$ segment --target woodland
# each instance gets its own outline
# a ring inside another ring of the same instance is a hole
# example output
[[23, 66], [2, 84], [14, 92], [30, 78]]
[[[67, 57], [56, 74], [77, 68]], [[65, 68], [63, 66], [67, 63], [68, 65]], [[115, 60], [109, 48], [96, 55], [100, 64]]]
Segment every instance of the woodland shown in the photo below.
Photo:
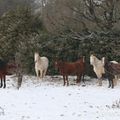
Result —
[[115, 60], [120, 62], [120, 0], [35, 0], [37, 1], [31, 0], [0, 0], [0, 58], [6, 61], [10, 61], [15, 60], [16, 63], [20, 64], [20, 69], [23, 74], [35, 74], [34, 67], [34, 52], [37, 51], [39, 52], [40, 56], [46, 56], [50, 60], [49, 67], [47, 74], [51, 75], [58, 74], [54, 67], [54, 60], [56, 57], [65, 61], [75, 61], [81, 57], [81, 56], [85, 56], [86, 66], [86, 74], [90, 75], [94, 74], [91, 68], [89, 61], [90, 54], [95, 54], [99, 58], [106, 57], [110, 60]]

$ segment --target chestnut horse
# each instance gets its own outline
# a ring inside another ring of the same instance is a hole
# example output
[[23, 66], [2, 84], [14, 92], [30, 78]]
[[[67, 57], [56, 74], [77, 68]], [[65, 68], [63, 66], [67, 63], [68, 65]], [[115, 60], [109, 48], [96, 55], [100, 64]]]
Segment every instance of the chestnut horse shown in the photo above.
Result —
[[[0, 89], [1, 87], [6, 88], [6, 75], [12, 75], [12, 71], [10, 71], [14, 68], [15, 69], [18, 67], [14, 64], [9, 64], [6, 62], [2, 60], [0, 60], [0, 78], [1, 80]], [[4, 86], [3, 84], [4, 82]]]
[[83, 77], [82, 80], [84, 83], [84, 78], [85, 68], [85, 64], [84, 57], [82, 57], [82, 58], [78, 60], [75, 62], [64, 62], [60, 60], [56, 60], [55, 63], [55, 67], [58, 68], [58, 69], [60, 73], [63, 77], [64, 82], [63, 86], [64, 84], [64, 87], [67, 81], [67, 87], [69, 85], [68, 76], [69, 75], [76, 75], [77, 77], [77, 81], [75, 82], [80, 83], [81, 81], [81, 77]]

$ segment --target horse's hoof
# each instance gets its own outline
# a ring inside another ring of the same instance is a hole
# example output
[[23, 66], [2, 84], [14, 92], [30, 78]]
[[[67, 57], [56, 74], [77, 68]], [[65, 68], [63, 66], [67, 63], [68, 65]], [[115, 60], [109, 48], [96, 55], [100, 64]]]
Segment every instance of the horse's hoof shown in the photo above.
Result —
[[67, 83], [67, 86], [69, 86], [69, 83]]

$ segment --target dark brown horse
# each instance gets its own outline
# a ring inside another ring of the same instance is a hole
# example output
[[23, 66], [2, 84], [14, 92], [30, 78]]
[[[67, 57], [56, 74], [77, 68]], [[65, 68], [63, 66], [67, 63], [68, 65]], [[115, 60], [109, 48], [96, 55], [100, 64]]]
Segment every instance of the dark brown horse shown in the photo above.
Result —
[[78, 60], [75, 62], [64, 62], [60, 60], [56, 60], [55, 63], [55, 67], [58, 68], [58, 69], [60, 73], [63, 77], [64, 82], [63, 86], [64, 84], [64, 87], [67, 81], [67, 85], [69, 85], [68, 76], [69, 75], [76, 75], [77, 77], [77, 81], [75, 82], [80, 83], [81, 81], [81, 77], [83, 77], [82, 81], [84, 82], [84, 78], [85, 68], [85, 64], [83, 56], [82, 58]]
[[111, 62], [106, 59], [104, 61], [105, 72], [107, 75], [107, 77], [109, 82], [109, 86], [107, 87], [111, 87], [114, 88], [114, 84], [113, 80], [115, 79], [115, 75], [119, 75], [120, 73], [120, 63], [115, 63]]
[[1, 87], [6, 88], [6, 75], [12, 75], [13, 74], [13, 70], [14, 70], [18, 67], [14, 64], [8, 64], [7, 62], [0, 60], [0, 78], [1, 80], [0, 89]]

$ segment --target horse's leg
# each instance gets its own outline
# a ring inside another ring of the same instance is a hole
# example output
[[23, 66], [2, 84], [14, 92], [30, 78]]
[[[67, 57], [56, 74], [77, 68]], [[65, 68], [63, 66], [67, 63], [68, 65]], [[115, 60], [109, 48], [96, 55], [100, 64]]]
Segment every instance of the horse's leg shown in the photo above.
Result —
[[85, 85], [85, 79], [84, 78], [85, 74], [83, 72], [82, 76], [82, 80]]
[[108, 78], [109, 84], [108, 88], [112, 87], [111, 86], [111, 82], [110, 78]]
[[3, 79], [4, 77], [4, 87], [2, 88], [6, 88], [6, 76], [4, 75]]
[[102, 86], [102, 78], [98, 78], [99, 86]]
[[66, 78], [67, 86], [69, 86], [68, 74], [67, 76], [66, 74]]
[[38, 79], [39, 77], [39, 70], [35, 69], [37, 77]]
[[46, 68], [43, 72], [43, 77], [45, 77], [47, 70]]
[[64, 83], [63, 86], [65, 86], [65, 75], [63, 75], [63, 79]]
[[116, 86], [118, 81], [118, 76], [116, 74], [115, 77], [113, 81], [114, 82], [114, 86]]
[[113, 79], [111, 79], [112, 87], [113, 89], [114, 87], [114, 83]]
[[3, 86], [2, 77], [1, 75], [0, 79], [1, 77], [1, 83], [0, 88]]
[[77, 75], [76, 83], [79, 83], [79, 75]]
[[81, 75], [77, 75], [77, 79], [76, 83], [80, 83], [81, 79]]
[[43, 78], [43, 70], [40, 70], [40, 78]]
[[114, 79], [115, 79], [114, 75], [111, 75], [111, 87], [114, 88]]
[[113, 82], [114, 76], [110, 74], [108, 76], [109, 85], [108, 88], [112, 87], [113, 89], [114, 87], [114, 80]]
[[79, 83], [81, 83], [81, 80], [82, 74], [80, 74], [79, 79]]
[[98, 80], [98, 86], [102, 86], [102, 74], [101, 73], [97, 73], [96, 71], [96, 73]]

